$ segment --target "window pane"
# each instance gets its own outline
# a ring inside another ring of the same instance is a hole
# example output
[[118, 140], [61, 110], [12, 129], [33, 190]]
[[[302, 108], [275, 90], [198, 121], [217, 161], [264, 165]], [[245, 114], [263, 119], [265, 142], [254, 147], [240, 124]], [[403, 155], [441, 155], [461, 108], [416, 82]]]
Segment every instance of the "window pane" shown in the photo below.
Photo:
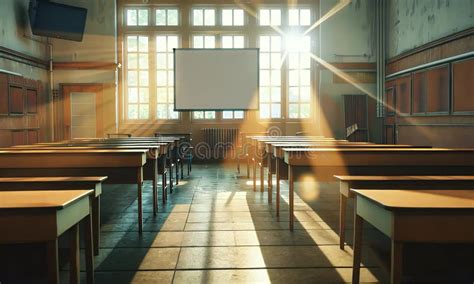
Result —
[[266, 70], [261, 70], [260, 73], [260, 85], [265, 86], [269, 86], [270, 84], [270, 71]]
[[289, 102], [298, 102], [299, 98], [299, 88], [297, 87], [290, 87], [289, 90], [289, 97], [288, 95]]
[[176, 36], [168, 36], [168, 52], [173, 52], [173, 49], [178, 48], [178, 37]]
[[129, 104], [128, 107], [128, 113], [127, 115], [129, 119], [138, 119], [138, 105], [134, 104]]
[[300, 63], [300, 68], [306, 69], [310, 69], [311, 65], [311, 59], [309, 55], [310, 54], [301, 54], [300, 56], [300, 60], [299, 65]]
[[300, 117], [303, 118], [309, 118], [310, 116], [310, 104], [301, 104], [300, 107]]
[[275, 103], [271, 105], [271, 117], [273, 118], [277, 118], [281, 117], [281, 105], [279, 104], [275, 104]]
[[309, 86], [310, 84], [310, 70], [301, 70], [300, 75], [300, 84], [303, 86]]
[[234, 26], [243, 26], [244, 24], [244, 11], [241, 9], [235, 9], [234, 12]]
[[260, 102], [270, 102], [270, 88], [268, 87], [260, 87]]
[[164, 9], [157, 9], [156, 12], [156, 20], [155, 18], [156, 25], [162, 26], [166, 25], [166, 10]]
[[281, 50], [281, 40], [280, 36], [272, 36], [271, 39], [271, 51], [276, 52], [282, 51]]
[[237, 48], [244, 48], [245, 44], [244, 43], [244, 36], [234, 36], [234, 46], [232, 47]]
[[276, 85], [280, 85], [280, 75], [281, 71], [279, 70], [272, 70], [271, 73], [271, 85], [275, 86]]
[[289, 53], [288, 60], [289, 64], [289, 68], [292, 69], [298, 69], [299, 67], [299, 54], [297, 53]]
[[179, 112], [175, 111], [174, 112], [174, 108], [172, 104], [171, 107], [173, 110], [172, 112], [171, 110], [170, 118], [173, 119], [178, 119], [179, 117]]
[[231, 36], [223, 36], [222, 39], [222, 47], [225, 48], [233, 48], [233, 37]]
[[205, 43], [204, 47], [207, 48], [215, 48], [215, 37], [213, 36], [206, 36], [205, 39]]
[[139, 26], [144, 26], [148, 25], [148, 10], [143, 9], [139, 9], [141, 10], [138, 10], [138, 22]]
[[288, 16], [289, 18], [289, 25], [291, 26], [295, 26], [299, 25], [299, 13], [298, 9], [290, 9], [289, 12]]
[[174, 88], [170, 87], [172, 88], [168, 88], [168, 103], [169, 103], [173, 104], [174, 102]]
[[165, 53], [158, 53], [156, 59], [157, 69], [166, 69], [167, 67], [167, 60], [166, 62], [167, 57]]
[[311, 96], [311, 94], [310, 87], [301, 87], [300, 90], [300, 101], [303, 102], [310, 102]]
[[279, 26], [281, 23], [281, 11], [277, 9], [272, 9], [271, 12], [271, 25], [275, 26]]
[[168, 69], [174, 69], [174, 55], [175, 54], [172, 53], [168, 54], [168, 59], [167, 63]]
[[193, 25], [198, 26], [202, 26], [203, 24], [203, 10], [197, 9], [195, 10], [193, 10]]
[[140, 88], [139, 93], [140, 103], [149, 103], [149, 93], [148, 88]]
[[261, 52], [266, 52], [270, 51], [270, 37], [268, 36], [260, 36], [260, 40], [259, 43]]
[[138, 103], [138, 92], [136, 88], [129, 88], [128, 91], [128, 103]]
[[156, 39], [156, 47], [157, 51], [162, 52], [166, 51], [167, 49], [167, 47], [166, 36], [157, 36]]
[[203, 36], [193, 36], [193, 47], [196, 48], [204, 48], [204, 41]]
[[138, 49], [137, 36], [128, 36], [127, 39], [127, 50], [130, 52], [134, 52], [138, 51]]
[[227, 26], [231, 26], [233, 24], [232, 17], [233, 14], [231, 9], [224, 9], [222, 12], [222, 25]]
[[261, 103], [260, 106], [260, 118], [270, 118], [270, 104], [265, 103]]
[[148, 119], [149, 115], [149, 106], [144, 104], [140, 104], [139, 107], [140, 105], [139, 114], [139, 118], [142, 119]]
[[213, 111], [205, 111], [205, 119], [215, 119], [215, 112]]
[[260, 11], [260, 15], [259, 19], [260, 21], [260, 25], [265, 26], [271, 25], [270, 24], [270, 11], [267, 9], [261, 9]]
[[196, 119], [203, 119], [204, 117], [204, 112], [202, 111], [194, 111], [193, 114], [193, 118]]
[[298, 105], [296, 104], [289, 104], [289, 118], [298, 118], [299, 114], [298, 113]]
[[148, 37], [144, 36], [139, 36], [138, 41], [138, 50], [141, 52], [148, 52]]
[[311, 23], [311, 16], [310, 9], [301, 9], [300, 12], [300, 25], [305, 26], [309, 26]]
[[207, 26], [214, 26], [215, 24], [215, 10], [211, 9], [206, 9], [205, 12], [205, 18], [204, 25]]
[[139, 57], [139, 69], [148, 69], [148, 54], [140, 54]]
[[167, 101], [167, 89], [165, 88], [157, 88], [157, 102], [160, 103], [166, 103]]
[[223, 119], [232, 119], [233, 117], [233, 112], [231, 111], [223, 111], [222, 114]]
[[272, 53], [271, 56], [271, 68], [274, 69], [280, 69], [281, 64], [281, 60], [280, 55], [279, 53]]
[[167, 72], [165, 71], [158, 71], [157, 74], [157, 85], [160, 86], [166, 86], [167, 84]]
[[166, 23], [170, 26], [177, 26], [178, 24], [178, 10], [176, 9], [170, 9], [168, 11], [167, 9], [168, 18], [167, 16], [168, 23]]
[[281, 89], [278, 87], [272, 87], [271, 90], [271, 101], [274, 102], [280, 102], [281, 98]]
[[290, 70], [289, 73], [289, 85], [292, 86], [298, 86], [299, 84], [298, 70]]
[[244, 117], [244, 111], [234, 111], [234, 119], [243, 119]]
[[270, 55], [267, 53], [261, 53], [259, 54], [260, 60], [260, 68], [265, 69], [270, 69]]
[[127, 82], [129, 86], [137, 86], [138, 84], [138, 72], [134, 71], [128, 71], [127, 78]]
[[128, 54], [127, 64], [127, 68], [130, 69], [137, 69], [138, 67], [138, 59], [137, 54], [133, 53], [129, 53], [131, 54]]
[[174, 72], [172, 71], [168, 71], [168, 85], [170, 86], [174, 86]]
[[149, 83], [148, 76], [148, 71], [140, 71], [139, 74], [139, 82], [140, 86], [148, 86], [148, 81]]
[[129, 9], [131, 10], [127, 10], [127, 25], [130, 26], [136, 26], [137, 24], [137, 10], [133, 10]]
[[165, 104], [158, 104], [157, 107], [157, 118], [162, 119], [166, 119], [167, 117], [167, 105]]

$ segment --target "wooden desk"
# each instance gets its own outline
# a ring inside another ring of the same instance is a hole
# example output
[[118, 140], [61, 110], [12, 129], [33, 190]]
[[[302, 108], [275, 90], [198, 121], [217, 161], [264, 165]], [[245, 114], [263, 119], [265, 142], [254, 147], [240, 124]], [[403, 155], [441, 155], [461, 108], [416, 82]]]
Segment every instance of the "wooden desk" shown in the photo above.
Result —
[[138, 224], [140, 234], [143, 228], [142, 215], [142, 197], [143, 167], [146, 162], [147, 150], [90, 149], [88, 150], [58, 150], [45, 149], [41, 150], [24, 150], [20, 151], [16, 150], [0, 150], [0, 177], [53, 176], [93, 176], [98, 175], [109, 176], [105, 183], [122, 184], [137, 184], [138, 212]]
[[[418, 146], [406, 145], [382, 144], [374, 144], [366, 142], [342, 142], [311, 142], [297, 143], [293, 142], [289, 143], [267, 143], [267, 163], [270, 163], [269, 169], [269, 180], [273, 179], [271, 175], [274, 171], [276, 175], [276, 194], [277, 198], [276, 203], [276, 213], [279, 217], [280, 199], [280, 181], [288, 179], [288, 167], [284, 160], [284, 149], [291, 148], [301, 149], [310, 148], [316, 149], [333, 148], [337, 149], [350, 148], [364, 149], [367, 148], [379, 148], [383, 149], [388, 148], [413, 148]], [[268, 187], [269, 200], [271, 200], [273, 186]], [[269, 159], [268, 157], [272, 157], [274, 159]]]
[[344, 148], [338, 149], [307, 149], [283, 148], [284, 154], [284, 161], [288, 166], [289, 192], [289, 208], [290, 230], [293, 230], [294, 220], [294, 180], [300, 174], [311, 173], [318, 181], [336, 181], [333, 175], [471, 175], [474, 171], [474, 149], [420, 148], [393, 148], [383, 149], [379, 148], [357, 149]]
[[35, 190], [59, 190], [80, 189], [93, 190], [94, 194], [92, 200], [92, 208], [91, 215], [93, 223], [94, 254], [99, 255], [100, 233], [100, 198], [102, 191], [102, 183], [108, 178], [105, 176], [87, 176], [85, 177], [0, 177], [0, 191], [15, 191], [26, 190], [30, 191]]
[[90, 209], [91, 203], [89, 197], [94, 195], [93, 190], [58, 190], [53, 192], [49, 191], [0, 191], [0, 226], [2, 230], [0, 237], [0, 244], [45, 243], [47, 248], [48, 283], [59, 283], [58, 246], [58, 236], [69, 230], [70, 238], [70, 283], [80, 283], [79, 223], [84, 222], [87, 282], [94, 283], [94, 271]]
[[344, 250], [345, 234], [345, 224], [347, 204], [347, 198], [354, 198], [354, 193], [349, 189], [353, 188], [376, 189], [380, 190], [385, 189], [398, 189], [409, 188], [414, 190], [417, 189], [429, 189], [433, 190], [446, 189], [474, 189], [474, 176], [335, 176], [340, 182], [340, 203], [339, 226], [340, 248]]
[[360, 262], [361, 258], [363, 221], [365, 220], [390, 238], [392, 243], [391, 262], [391, 283], [401, 283], [402, 277], [403, 243], [408, 242], [425, 243], [474, 243], [474, 230], [472, 226], [474, 222], [474, 190], [468, 190], [364, 190], [352, 190], [356, 197], [353, 266], [353, 272], [352, 279], [353, 283], [359, 283]]

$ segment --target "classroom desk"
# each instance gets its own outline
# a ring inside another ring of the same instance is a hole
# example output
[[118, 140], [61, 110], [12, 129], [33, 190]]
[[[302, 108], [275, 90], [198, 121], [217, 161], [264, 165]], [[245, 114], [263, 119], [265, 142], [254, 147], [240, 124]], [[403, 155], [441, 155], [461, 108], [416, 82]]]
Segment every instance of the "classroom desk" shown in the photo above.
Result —
[[91, 207], [90, 197], [94, 194], [92, 190], [58, 190], [53, 192], [49, 191], [0, 191], [0, 226], [2, 230], [0, 237], [0, 244], [45, 243], [47, 248], [48, 283], [59, 283], [58, 244], [58, 237], [68, 230], [70, 237], [70, 254], [69, 258], [70, 266], [70, 283], [80, 283], [79, 228], [79, 223], [83, 222], [85, 230], [85, 242], [87, 283], [94, 283], [94, 271], [92, 243], [91, 219], [90, 215]]
[[368, 190], [360, 189], [351, 189], [356, 197], [354, 238], [353, 265], [352, 283], [359, 283], [359, 279], [362, 243], [362, 235], [363, 221], [368, 222], [391, 239], [391, 284], [402, 282], [403, 243], [407, 242], [422, 243], [474, 243], [474, 230], [472, 226], [474, 222], [474, 190], [382, 190], [372, 189]]
[[38, 176], [93, 176], [100, 175], [109, 176], [105, 183], [122, 184], [137, 184], [138, 212], [138, 224], [140, 234], [143, 228], [142, 211], [142, 199], [143, 167], [146, 162], [147, 150], [143, 149], [139, 150], [98, 149], [78, 150], [56, 150], [45, 149], [41, 150], [0, 150], [0, 176], [6, 177], [17, 176], [15, 177]]
[[378, 189], [398, 189], [409, 188], [414, 190], [425, 189], [437, 190], [442, 189], [474, 189], [474, 176], [392, 176], [335, 176], [340, 182], [340, 203], [339, 226], [340, 248], [344, 250], [345, 234], [345, 224], [347, 204], [347, 198], [354, 198], [354, 193], [350, 190], [351, 188]]
[[100, 233], [100, 198], [102, 191], [102, 183], [108, 178], [105, 176], [86, 176], [84, 177], [0, 177], [0, 191], [37, 190], [57, 190], [82, 189], [93, 190], [94, 192], [92, 203], [92, 209], [91, 213], [93, 225], [94, 255], [99, 255]]
[[[153, 195], [154, 199], [153, 203], [154, 215], [156, 215], [158, 209], [157, 200], [157, 187], [158, 175], [162, 175], [162, 198], [164, 204], [167, 198], [167, 182], [166, 157], [168, 154], [170, 144], [161, 142], [157, 143], [152, 142], [136, 143], [131, 142], [129, 143], [121, 143], [117, 142], [111, 143], [103, 143], [95, 142], [97, 143], [78, 142], [74, 143], [68, 142], [69, 143], [61, 142], [51, 142], [49, 143], [40, 143], [29, 145], [21, 145], [9, 148], [13, 150], [20, 149], [44, 149], [44, 148], [57, 150], [66, 149], [70, 150], [91, 149], [146, 149], [150, 152], [147, 153], [147, 161], [143, 168], [143, 172], [144, 180], [151, 180], [153, 187]], [[170, 177], [170, 192], [172, 187], [172, 182]]]
[[301, 174], [311, 173], [318, 181], [335, 181], [334, 175], [471, 175], [474, 171], [474, 148], [467, 149], [427, 148], [385, 148], [351, 149], [347, 148], [333, 149], [306, 149], [284, 148], [284, 161], [288, 166], [289, 194], [289, 228], [293, 231], [294, 219], [294, 179]]
[[266, 158], [265, 145], [266, 142], [282, 142], [280, 141], [289, 142], [301, 143], [308, 142], [317, 142], [340, 141], [347, 141], [345, 140], [334, 140], [334, 138], [316, 137], [301, 137], [303, 136], [291, 137], [285, 136], [283, 137], [263, 137], [251, 137], [251, 142], [249, 150], [250, 155], [253, 166], [253, 190], [256, 191], [257, 167], [261, 168], [260, 169], [260, 191], [263, 192], [264, 190], [264, 169], [267, 165], [265, 161]]
[[247, 167], [247, 177], [251, 176], [250, 175], [250, 163], [249, 158], [246, 152], [246, 137], [249, 136], [258, 136], [267, 135], [270, 133], [266, 132], [240, 132], [238, 138], [239, 136], [236, 147], [237, 149], [237, 157], [236, 155], [237, 161], [237, 171], [240, 175], [240, 155], [243, 154], [245, 158]]

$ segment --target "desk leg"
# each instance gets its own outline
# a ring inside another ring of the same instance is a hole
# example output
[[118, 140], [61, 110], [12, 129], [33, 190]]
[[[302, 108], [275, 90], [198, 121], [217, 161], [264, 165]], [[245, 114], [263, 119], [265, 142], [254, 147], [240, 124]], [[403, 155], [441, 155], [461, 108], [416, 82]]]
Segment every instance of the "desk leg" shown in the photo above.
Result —
[[260, 190], [263, 194], [264, 190], [264, 165], [262, 161], [260, 164], [259, 162], [260, 170]]
[[353, 264], [352, 283], [354, 284], [358, 284], [360, 280], [360, 267], [361, 257], [362, 241], [363, 219], [355, 213], [354, 226], [353, 252]]
[[47, 247], [47, 255], [48, 277], [48, 283], [55, 284], [59, 283], [59, 273], [58, 252], [58, 243], [57, 238], [56, 240], [48, 241], [46, 245]]
[[289, 227], [290, 231], [293, 231], [294, 229], [294, 184], [293, 167], [290, 165], [288, 165], [288, 171], [289, 191]]
[[173, 179], [172, 181], [173, 175], [173, 164], [172, 160], [170, 160], [170, 164], [169, 169], [170, 170], [169, 175], [170, 191], [170, 193], [173, 193]]
[[138, 219], [139, 233], [142, 234], [143, 230], [143, 220], [142, 201], [142, 170], [143, 169], [139, 168], [137, 174], [137, 191], [138, 211]]
[[92, 207], [93, 229], [94, 252], [94, 255], [99, 255], [100, 235], [100, 196], [95, 197], [97, 198], [93, 198], [92, 203]]
[[340, 249], [344, 250], [345, 236], [345, 223], [346, 213], [347, 197], [342, 194], [340, 194], [340, 205], [339, 224], [339, 241]]
[[237, 173], [240, 174], [241, 173], [240, 168], [240, 159], [239, 154], [236, 155], [237, 163]]
[[157, 180], [158, 170], [157, 159], [154, 160], [153, 169], [153, 176], [152, 180], [153, 184], [152, 188], [153, 190], [153, 212], [154, 216], [156, 216], [158, 209], [158, 201], [157, 184]]
[[396, 284], [401, 283], [402, 277], [402, 260], [403, 252], [402, 254], [403, 247], [402, 243], [397, 241], [392, 240], [391, 251], [391, 284]]
[[246, 166], [247, 174], [247, 178], [250, 178], [250, 168], [249, 157], [247, 153], [246, 155]]
[[271, 164], [271, 158], [270, 154], [267, 154], [267, 162], [268, 176], [267, 180], [268, 186], [268, 203], [271, 204], [272, 202], [272, 181]]
[[280, 209], [280, 179], [279, 160], [280, 159], [276, 158], [276, 216], [279, 217]]
[[80, 283], [80, 264], [79, 241], [79, 233], [78, 224], [74, 224], [69, 230], [69, 261], [70, 269], [69, 273], [70, 279], [69, 283], [76, 284]]
[[252, 159], [253, 169], [253, 191], [256, 192], [256, 160], [254, 159]]
[[85, 263], [86, 267], [87, 283], [89, 284], [93, 284], [94, 282], [94, 258], [93, 251], [95, 247], [92, 240], [92, 235], [94, 230], [92, 230], [92, 226], [91, 215], [87, 216], [83, 219], [84, 234], [85, 248]]

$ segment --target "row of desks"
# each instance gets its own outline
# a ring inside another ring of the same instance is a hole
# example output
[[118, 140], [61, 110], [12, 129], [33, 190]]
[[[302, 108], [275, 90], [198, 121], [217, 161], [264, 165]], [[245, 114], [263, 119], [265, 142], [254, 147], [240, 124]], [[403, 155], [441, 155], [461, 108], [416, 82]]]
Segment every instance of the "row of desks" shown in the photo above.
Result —
[[[79, 254], [78, 223], [85, 223], [86, 245], [86, 266], [88, 283], [93, 283], [93, 253], [97, 255], [100, 235], [100, 199], [102, 182], [121, 184], [137, 184], [139, 233], [142, 233], [142, 183], [146, 178], [153, 181], [153, 205], [155, 214], [157, 210], [157, 179], [159, 174], [163, 174], [163, 200], [166, 201], [166, 185], [167, 159], [171, 163], [177, 163], [177, 148], [181, 137], [158, 137], [160, 138], [120, 139], [98, 139], [74, 140], [57, 143], [49, 143], [0, 149], [0, 227], [7, 228], [7, 233], [0, 236], [0, 243], [42, 242], [46, 244], [48, 253], [48, 278], [51, 283], [58, 283], [57, 238], [67, 230], [70, 235], [70, 247], [71, 283], [79, 283]], [[170, 191], [173, 181], [170, 174]]]
[[[311, 174], [319, 181], [331, 181], [340, 180], [340, 247], [344, 250], [345, 216], [347, 198], [356, 198], [353, 283], [359, 283], [362, 220], [369, 222], [392, 239], [392, 258], [391, 275], [392, 283], [400, 283], [401, 279], [402, 242], [423, 241], [450, 242], [474, 242], [474, 230], [468, 224], [474, 223], [474, 174], [474, 149], [452, 149], [423, 147], [408, 145], [383, 145], [368, 143], [359, 143], [316, 137], [299, 137], [247, 137], [249, 148], [248, 153], [254, 167], [254, 191], [256, 178], [256, 168], [260, 167], [261, 190], [264, 191], [264, 168], [268, 169], [268, 196], [271, 203], [272, 189], [272, 174], [277, 174], [277, 215], [279, 214], [280, 180], [289, 179], [289, 228], [293, 231], [294, 221], [294, 183], [300, 175]], [[450, 231], [441, 234], [437, 232], [442, 225]], [[411, 190], [395, 190], [398, 188], [406, 188]]]

